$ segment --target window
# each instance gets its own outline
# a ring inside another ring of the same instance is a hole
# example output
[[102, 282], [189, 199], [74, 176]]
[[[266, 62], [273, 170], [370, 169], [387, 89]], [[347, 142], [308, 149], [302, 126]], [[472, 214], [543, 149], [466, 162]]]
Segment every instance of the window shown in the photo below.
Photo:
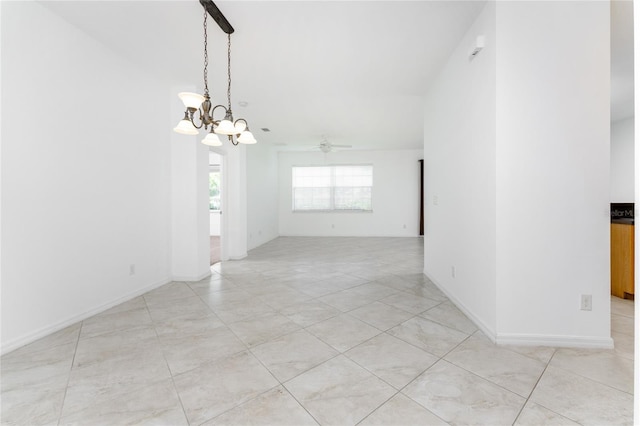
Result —
[[372, 180], [373, 169], [372, 165], [337, 165], [333, 166], [318, 166], [292, 167], [292, 207], [294, 211], [372, 211]]

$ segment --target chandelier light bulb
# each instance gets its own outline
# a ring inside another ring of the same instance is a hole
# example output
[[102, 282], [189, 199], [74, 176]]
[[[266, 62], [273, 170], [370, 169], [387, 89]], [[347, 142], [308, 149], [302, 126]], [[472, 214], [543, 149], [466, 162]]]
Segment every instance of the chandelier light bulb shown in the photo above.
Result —
[[198, 134], [198, 130], [194, 127], [190, 120], [186, 118], [183, 118], [173, 130], [178, 133], [188, 135], [196, 135]]
[[190, 108], [199, 109], [201, 105], [204, 101], [205, 97], [199, 94], [190, 92], [182, 92], [177, 95], [182, 101], [186, 108]]

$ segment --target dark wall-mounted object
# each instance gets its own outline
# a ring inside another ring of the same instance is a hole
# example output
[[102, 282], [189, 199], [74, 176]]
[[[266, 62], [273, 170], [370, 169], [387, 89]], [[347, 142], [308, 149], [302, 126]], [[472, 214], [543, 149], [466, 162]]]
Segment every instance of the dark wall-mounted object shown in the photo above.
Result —
[[231, 34], [235, 31], [222, 13], [214, 3], [213, 1], [209, 0], [199, 0], [202, 6], [206, 9], [209, 14], [219, 26], [226, 34]]
[[625, 223], [634, 224], [634, 203], [611, 203], [610, 214], [612, 223]]

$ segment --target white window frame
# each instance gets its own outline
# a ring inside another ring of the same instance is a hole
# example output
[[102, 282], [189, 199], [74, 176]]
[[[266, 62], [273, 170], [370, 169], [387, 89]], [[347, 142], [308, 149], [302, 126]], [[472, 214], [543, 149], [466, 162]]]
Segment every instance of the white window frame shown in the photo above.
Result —
[[[292, 181], [291, 186], [292, 192], [291, 207], [293, 213], [347, 213], [354, 212], [373, 213], [373, 164], [333, 164], [331, 165], [293, 165], [291, 173]], [[312, 208], [306, 209], [296, 209], [295, 186], [295, 172], [296, 168], [330, 168], [330, 183], [328, 187], [319, 187], [322, 188], [329, 188], [329, 208], [317, 209]], [[336, 188], [366, 188], [370, 188], [370, 208], [366, 209], [344, 209], [335, 207]], [[371, 185], [362, 187], [350, 186], [336, 186], [336, 170], [343, 167], [369, 167], [371, 171]]]

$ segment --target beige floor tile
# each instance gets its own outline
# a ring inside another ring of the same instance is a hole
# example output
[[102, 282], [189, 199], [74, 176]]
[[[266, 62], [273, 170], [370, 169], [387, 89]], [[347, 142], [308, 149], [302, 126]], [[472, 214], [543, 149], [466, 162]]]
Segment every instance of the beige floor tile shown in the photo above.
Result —
[[161, 381], [149, 383], [134, 388], [109, 400], [95, 401], [83, 409], [60, 419], [60, 425], [78, 425], [109, 426], [119, 424], [127, 424], [188, 425], [181, 405], [171, 380], [166, 379]]
[[205, 333], [221, 327], [225, 327], [225, 324], [221, 321], [217, 315], [210, 311], [202, 312], [196, 311], [191, 314], [168, 319], [163, 321], [157, 321], [155, 324], [155, 330], [159, 337], [179, 337], [187, 335], [196, 335]]
[[344, 352], [373, 337], [381, 333], [381, 331], [347, 314], [343, 314], [338, 316], [310, 326], [306, 330], [334, 348], [340, 352]]
[[359, 425], [364, 426], [388, 426], [392, 425], [413, 426], [445, 426], [449, 424], [428, 410], [402, 394], [397, 394], [362, 421]]
[[576, 349], [560, 348], [556, 352], [550, 364], [552, 366], [568, 370], [583, 376], [625, 392], [632, 394], [634, 390], [633, 378], [634, 376], [634, 370], [633, 361], [619, 356], [613, 350], [585, 349]]
[[253, 347], [294, 331], [298, 330], [300, 327], [281, 314], [277, 313], [267, 313], [243, 320], [235, 322], [229, 324], [229, 328], [249, 347]]
[[217, 416], [253, 398], [278, 385], [277, 380], [248, 352], [242, 352], [220, 361], [211, 363], [174, 377], [174, 382], [190, 424], [200, 424]]
[[191, 288], [185, 282], [171, 282], [144, 294], [144, 298], [146, 303], [149, 307], [154, 306], [163, 306], [170, 305], [175, 301], [180, 299], [194, 296], [195, 294]]
[[520, 414], [514, 425], [517, 426], [539, 426], [543, 425], [547, 426], [578, 426], [579, 424], [542, 406], [532, 402], [528, 402]]
[[311, 299], [311, 296], [287, 287], [287, 290], [267, 294], [260, 296], [260, 300], [262, 301], [274, 309], [279, 311], [289, 306], [307, 301]]
[[546, 364], [496, 345], [490, 342], [471, 336], [443, 358], [455, 365], [460, 367], [526, 398], [528, 397], [545, 369]]
[[10, 356], [20, 357], [27, 354], [44, 350], [49, 350], [53, 347], [63, 345], [76, 344], [78, 340], [82, 323], [79, 322], [75, 324], [53, 333], [27, 345], [21, 347], [13, 351], [2, 356], [2, 360]]
[[414, 316], [414, 315], [410, 313], [389, 305], [379, 302], [374, 302], [349, 312], [349, 315], [353, 316], [383, 331], [385, 331], [405, 321]]
[[375, 301], [375, 298], [362, 295], [349, 290], [344, 290], [324, 296], [316, 299], [335, 308], [340, 310], [342, 312], [347, 312], [363, 306]]
[[612, 332], [611, 335], [614, 341], [614, 350], [617, 355], [630, 360], [634, 361], [634, 340], [635, 336], [631, 335]]
[[283, 426], [308, 426], [319, 425], [313, 418], [281, 385], [251, 400], [203, 424], [203, 426], [243, 425], [248, 426], [272, 426], [276, 425]]
[[143, 387], [149, 383], [171, 378], [170, 372], [161, 350], [157, 349], [152, 352], [139, 351], [109, 359], [105, 358], [98, 362], [92, 363], [80, 368], [74, 367], [69, 378], [62, 415], [66, 416], [82, 410], [94, 404], [108, 401], [137, 387]]
[[338, 352], [306, 331], [301, 330], [280, 337], [263, 344], [257, 346], [251, 349], [252, 353], [263, 363], [280, 382], [284, 382], [308, 370], [337, 355]]
[[442, 302], [410, 294], [402, 292], [403, 293], [397, 293], [382, 299], [380, 301], [387, 304], [406, 311], [413, 314], [419, 314], [440, 304]]
[[33, 347], [24, 347], [7, 355], [3, 356], [0, 364], [1, 368], [0, 383], [3, 392], [7, 390], [18, 388], [25, 386], [37, 385], [43, 380], [51, 377], [64, 375], [68, 377], [71, 370], [74, 355], [76, 348], [76, 342], [67, 344], [55, 346], [44, 350], [41, 346]]
[[419, 317], [415, 317], [389, 330], [389, 334], [427, 351], [434, 355], [440, 357], [444, 355], [459, 344], [469, 336], [459, 331], [453, 329]]
[[228, 327], [224, 326], [203, 331], [199, 333], [192, 333], [164, 335], [160, 335], [160, 343], [164, 356], [172, 375], [180, 374], [200, 366], [211, 362], [246, 350], [246, 345], [242, 343]]
[[396, 390], [353, 362], [342, 356], [338, 356], [298, 376], [284, 385], [300, 403], [321, 425], [355, 425], [393, 395]]
[[112, 361], [121, 358], [130, 358], [133, 356], [140, 356], [141, 358], [159, 353], [159, 344], [155, 329], [151, 326], [143, 325], [136, 328], [116, 331], [112, 333], [106, 333], [93, 337], [79, 340], [74, 359], [74, 368], [81, 368], [100, 363], [104, 361]]
[[625, 316], [632, 318], [636, 317], [635, 316], [635, 312], [634, 301], [630, 300], [622, 299], [611, 295], [611, 313], [613, 314]]
[[167, 301], [167, 304], [149, 304], [148, 309], [152, 319], [155, 322], [165, 322], [184, 317], [189, 318], [195, 316], [206, 316], [212, 312], [211, 308], [205, 304], [199, 296], [194, 294], [187, 297], [182, 297], [173, 301]]
[[629, 394], [612, 388], [581, 376], [572, 372], [555, 367], [549, 365], [536, 388], [532, 394], [530, 400], [578, 423], [585, 425], [633, 425], [633, 396]]
[[203, 295], [219, 291], [227, 290], [237, 288], [237, 285], [230, 279], [228, 279], [216, 274], [213, 274], [208, 277], [202, 280], [194, 282], [189, 282], [187, 283], [192, 289], [196, 294]]
[[87, 319], [83, 321], [81, 333], [81, 338], [95, 337], [101, 334], [110, 333], [120, 330], [125, 330], [138, 327], [141, 325], [152, 325], [152, 319], [146, 306], [142, 307], [108, 314], [104, 313]]
[[40, 379], [37, 383], [27, 385], [6, 387], [3, 382], [2, 386], [1, 399], [2, 404], [0, 412], [0, 425], [56, 425], [62, 408], [69, 373]]
[[258, 298], [250, 298], [217, 306], [213, 309], [218, 317], [227, 324], [245, 320], [258, 316], [265, 315], [276, 312], [275, 309], [268, 305]]
[[383, 333], [365, 342], [346, 352], [345, 355], [383, 380], [398, 389], [402, 388], [436, 362], [438, 358], [399, 339]]
[[474, 323], [468, 319], [465, 315], [450, 302], [445, 302], [428, 310], [420, 314], [421, 317], [455, 329], [467, 334], [471, 334], [478, 330]]
[[373, 282], [369, 282], [352, 288], [351, 287], [350, 291], [356, 294], [360, 294], [365, 297], [369, 298], [373, 298], [374, 300], [378, 300], [382, 298], [387, 297], [398, 292], [396, 290], [388, 287], [378, 283]]
[[513, 423], [524, 405], [525, 399], [469, 372], [444, 361], [439, 361], [405, 388], [402, 392], [447, 422], [454, 425], [478, 424], [493, 425], [504, 425]]
[[310, 301], [291, 305], [281, 310], [280, 313], [302, 327], [306, 327], [336, 316], [340, 315], [341, 311], [331, 306], [316, 300], [312, 300]]
[[615, 332], [623, 334], [634, 335], [634, 318], [622, 315], [612, 314], [611, 317], [611, 328], [612, 332]]

